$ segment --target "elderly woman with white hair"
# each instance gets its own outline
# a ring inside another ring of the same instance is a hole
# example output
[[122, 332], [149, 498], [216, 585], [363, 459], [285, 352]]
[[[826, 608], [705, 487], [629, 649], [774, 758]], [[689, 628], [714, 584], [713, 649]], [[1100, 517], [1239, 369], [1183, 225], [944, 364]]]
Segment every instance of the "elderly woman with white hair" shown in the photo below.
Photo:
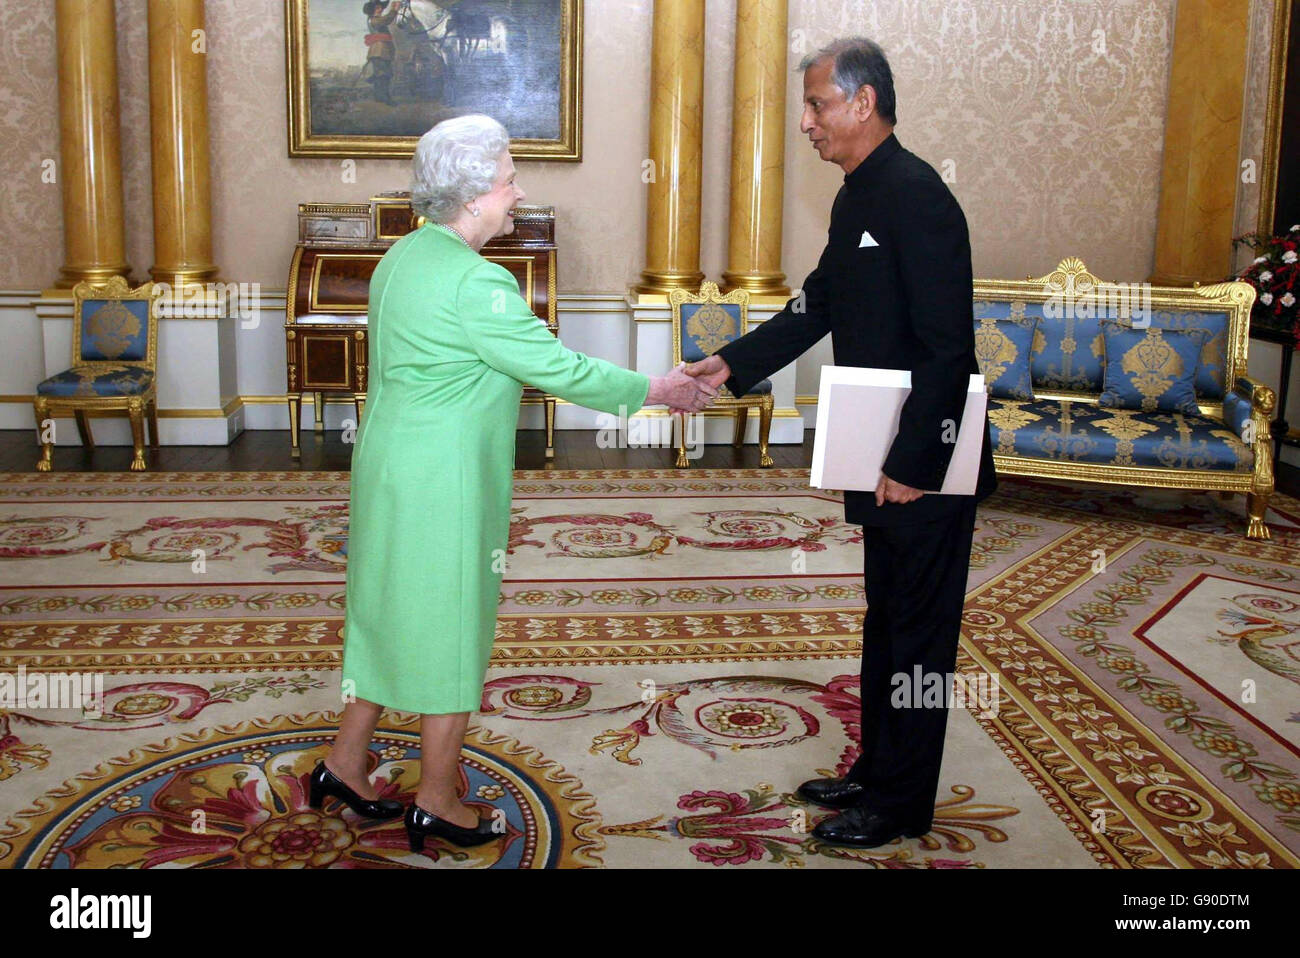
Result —
[[383, 707], [421, 714], [420, 781], [404, 820], [412, 851], [421, 851], [428, 834], [468, 847], [496, 839], [491, 820], [463, 801], [459, 757], [470, 714], [478, 708], [493, 641], [509, 524], [518, 409], [524, 383], [574, 403], [613, 414], [634, 412], [647, 404], [665, 404], [674, 412], [699, 411], [718, 390], [674, 368], [666, 377], [651, 377], [566, 348], [529, 309], [509, 271], [478, 254], [488, 240], [513, 231], [511, 210], [525, 195], [518, 186], [506, 130], [489, 116], [469, 115], [442, 121], [422, 137], [415, 152], [412, 207], [426, 222], [391, 246], [374, 271], [369, 290], [370, 391], [353, 454], [342, 678], [346, 704], [332, 750], [310, 777], [310, 803], [318, 808], [326, 795], [337, 797], [363, 816], [383, 819], [402, 815], [398, 783], [383, 783], [382, 796], [368, 777], [376, 761], [368, 748]]

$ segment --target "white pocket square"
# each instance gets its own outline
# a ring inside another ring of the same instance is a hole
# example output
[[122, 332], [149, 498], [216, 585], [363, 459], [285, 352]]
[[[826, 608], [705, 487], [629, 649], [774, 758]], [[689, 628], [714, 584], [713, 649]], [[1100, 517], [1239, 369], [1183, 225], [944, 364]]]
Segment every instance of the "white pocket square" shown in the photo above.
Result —
[[859, 244], [859, 248], [879, 246], [878, 242], [874, 239], [868, 231], [864, 231]]

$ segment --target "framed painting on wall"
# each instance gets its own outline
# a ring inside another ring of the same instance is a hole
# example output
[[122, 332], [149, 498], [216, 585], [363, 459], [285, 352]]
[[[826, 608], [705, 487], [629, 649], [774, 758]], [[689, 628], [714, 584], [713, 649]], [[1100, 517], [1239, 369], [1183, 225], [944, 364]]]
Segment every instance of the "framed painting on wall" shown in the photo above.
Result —
[[294, 156], [343, 157], [411, 157], [419, 137], [443, 118], [469, 113], [485, 113], [499, 120], [511, 134], [511, 154], [518, 159], [581, 160], [581, 81], [583, 0], [285, 0], [289, 155]]

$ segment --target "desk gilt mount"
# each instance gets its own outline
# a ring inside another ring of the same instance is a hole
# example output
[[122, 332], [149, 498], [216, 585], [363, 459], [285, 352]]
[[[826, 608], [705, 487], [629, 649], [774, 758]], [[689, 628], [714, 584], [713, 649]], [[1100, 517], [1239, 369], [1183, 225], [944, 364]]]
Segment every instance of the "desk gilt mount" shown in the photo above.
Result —
[[[406, 192], [374, 195], [367, 204], [299, 204], [299, 241], [294, 251], [288, 277], [285, 331], [288, 403], [293, 457], [299, 457], [302, 396], [312, 393], [317, 433], [324, 431], [324, 395], [344, 393], [355, 403], [358, 426], [364, 410], [368, 375], [368, 335], [367, 322], [369, 283], [376, 265], [391, 245], [418, 225]], [[552, 333], [558, 336], [554, 208], [522, 206], [515, 209], [515, 232], [492, 240], [479, 251], [484, 257], [508, 269], [519, 283], [521, 294]], [[526, 384], [521, 404], [541, 404], [545, 410], [546, 458], [554, 458], [555, 397]]]

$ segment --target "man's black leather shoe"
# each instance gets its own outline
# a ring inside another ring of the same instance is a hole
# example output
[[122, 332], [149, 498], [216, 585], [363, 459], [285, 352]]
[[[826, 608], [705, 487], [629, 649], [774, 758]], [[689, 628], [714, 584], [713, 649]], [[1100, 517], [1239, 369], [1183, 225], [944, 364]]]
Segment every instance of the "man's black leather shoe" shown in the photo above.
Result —
[[810, 802], [826, 807], [843, 809], [855, 806], [861, 803], [865, 797], [865, 788], [861, 785], [842, 778], [820, 778], [805, 782], [797, 788], [797, 794]]
[[864, 806], [856, 806], [848, 809], [819, 823], [813, 830], [813, 835], [820, 840], [830, 843], [858, 847], [871, 848], [885, 844], [900, 836], [909, 838], [922, 836], [931, 830], [932, 817], [909, 821], [886, 813], [878, 812]]

